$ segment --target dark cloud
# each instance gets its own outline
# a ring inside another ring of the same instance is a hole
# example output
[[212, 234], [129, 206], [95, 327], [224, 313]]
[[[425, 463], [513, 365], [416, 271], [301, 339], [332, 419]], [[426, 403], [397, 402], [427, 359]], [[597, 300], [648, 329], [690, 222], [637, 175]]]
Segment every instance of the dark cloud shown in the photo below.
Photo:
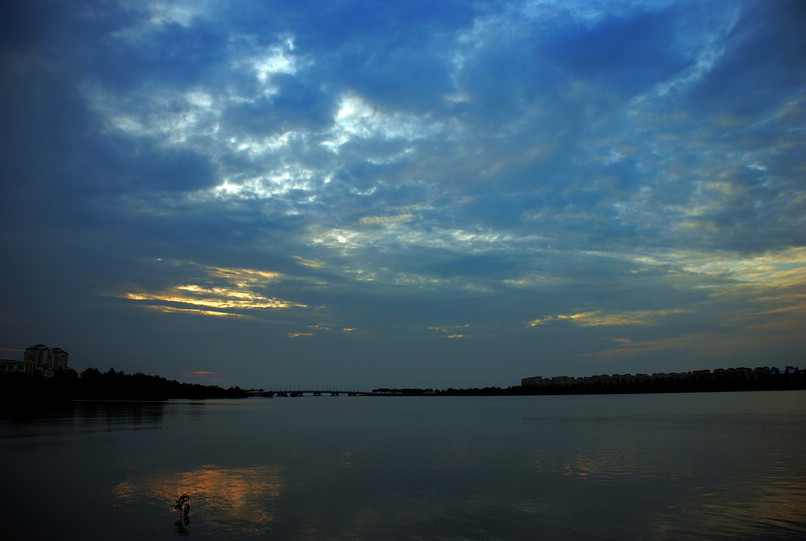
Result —
[[70, 163], [75, 161], [75, 156], [83, 153], [82, 144], [91, 125], [87, 118], [86, 105], [69, 77], [70, 71], [51, 60], [30, 52], [7, 52], [2, 55], [3, 60], [2, 93], [3, 98], [1, 108], [4, 128], [0, 132], [0, 159], [11, 183], [22, 182], [27, 184], [45, 182], [64, 166], [65, 160]]
[[191, 29], [174, 22], [155, 26], [148, 21], [148, 14], [143, 13], [138, 17], [128, 18], [129, 25], [127, 29], [109, 29], [105, 32], [90, 36], [84, 46], [90, 50], [85, 60], [90, 60], [91, 64], [85, 68], [91, 71], [93, 77], [100, 81], [111, 90], [124, 92], [133, 88], [142, 87], [148, 88], [153, 82], [178, 88], [190, 85], [204, 83], [221, 84], [219, 78], [228, 74], [225, 56], [228, 38], [218, 25], [196, 25]]
[[514, 263], [499, 255], [487, 255], [483, 256], [467, 256], [451, 257], [447, 260], [432, 265], [434, 272], [439, 275], [456, 276], [479, 276], [488, 277], [493, 279], [510, 276], [512, 271], [515, 267]]
[[235, 126], [239, 129], [255, 135], [265, 136], [300, 130], [323, 130], [331, 126], [337, 106], [333, 96], [322, 91], [318, 84], [294, 76], [282, 74], [273, 78], [272, 82], [275, 87], [273, 95], [259, 97], [251, 101], [228, 105], [222, 117], [224, 123]]
[[391, 43], [388, 50], [378, 49], [377, 44], [366, 43], [360, 48], [361, 60], [351, 60], [349, 53], [330, 64], [328, 71], [324, 74], [344, 89], [360, 93], [379, 106], [395, 109], [426, 111], [438, 110], [443, 107], [443, 96], [452, 89], [447, 76], [448, 68], [444, 60], [434, 56], [434, 51], [418, 48], [414, 49], [398, 48]]
[[[299, 33], [304, 44], [317, 51], [330, 50], [352, 43], [356, 43], [366, 46], [369, 52], [393, 45], [413, 47], [421, 47], [423, 40], [432, 39], [436, 35], [460, 29], [472, 23], [478, 7], [459, 1], [437, 2], [418, 0], [401, 5], [386, 4], [371, 7], [362, 2], [336, 2], [325, 6], [314, 0], [306, 2], [293, 2], [293, 6], [284, 15], [283, 20], [290, 28]], [[357, 57], [364, 57], [369, 55], [355, 51]]]
[[780, 2], [756, 4], [744, 12], [724, 43], [725, 56], [691, 93], [691, 106], [708, 114], [723, 112], [739, 115], [753, 114], [764, 111], [794, 90], [802, 88], [806, 79], [806, 74], [802, 68], [806, 62], [806, 40], [801, 29], [806, 17], [803, 2]]
[[119, 140], [118, 145], [98, 145], [98, 151], [107, 151], [103, 155], [105, 169], [109, 177], [97, 179], [102, 182], [107, 181], [99, 189], [106, 192], [120, 191], [132, 195], [154, 191], [181, 192], [210, 187], [218, 181], [206, 157], [184, 149], [167, 149], [158, 147], [149, 141], [133, 145], [129, 142], [125, 147]]
[[641, 13], [609, 17], [593, 26], [580, 25], [552, 37], [543, 44], [540, 51], [573, 76], [594, 82], [628, 97], [646, 91], [653, 85], [668, 79], [685, 68], [690, 62], [677, 47], [675, 21], [679, 20], [682, 7], [674, 7], [657, 13]]

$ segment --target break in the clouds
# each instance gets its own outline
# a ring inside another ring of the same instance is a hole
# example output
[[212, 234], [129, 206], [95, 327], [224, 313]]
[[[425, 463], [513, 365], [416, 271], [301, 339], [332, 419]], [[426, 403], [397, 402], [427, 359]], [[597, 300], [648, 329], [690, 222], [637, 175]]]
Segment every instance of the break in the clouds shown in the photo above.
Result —
[[2, 347], [16, 349], [43, 342], [66, 348], [73, 363], [170, 375], [213, 373], [224, 383], [262, 386], [315, 383], [390, 386], [516, 385], [522, 376], [683, 370], [732, 365], [797, 364], [804, 351], [806, 268], [806, 48], [804, 3], [792, 2], [409, 2], [402, 4], [350, 2], [210, 2], [9, 2], [0, 9], [3, 126], [0, 136], [3, 230]]

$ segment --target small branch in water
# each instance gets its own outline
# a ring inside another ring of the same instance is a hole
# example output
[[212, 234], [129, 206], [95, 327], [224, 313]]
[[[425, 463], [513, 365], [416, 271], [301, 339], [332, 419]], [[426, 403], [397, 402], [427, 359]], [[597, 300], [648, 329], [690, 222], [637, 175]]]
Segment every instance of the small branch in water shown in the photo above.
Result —
[[189, 501], [191, 498], [190, 494], [182, 493], [176, 500], [174, 508], [176, 512], [177, 518], [175, 525], [178, 535], [183, 536], [189, 536], [189, 531], [188, 527], [190, 506]]
[[186, 516], [189, 512], [190, 504], [188, 503], [191, 498], [190, 494], [182, 493], [179, 498], [176, 499], [175, 509], [177, 513], [182, 512]]

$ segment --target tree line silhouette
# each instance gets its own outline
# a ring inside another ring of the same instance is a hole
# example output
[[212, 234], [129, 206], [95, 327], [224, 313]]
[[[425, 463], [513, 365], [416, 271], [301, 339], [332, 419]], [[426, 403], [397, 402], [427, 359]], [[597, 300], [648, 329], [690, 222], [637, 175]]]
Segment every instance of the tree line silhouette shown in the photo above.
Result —
[[47, 402], [70, 400], [147, 400], [241, 398], [249, 396], [248, 392], [238, 387], [223, 388], [219, 386], [184, 383], [158, 376], [139, 373], [129, 374], [110, 368], [105, 374], [95, 368], [86, 368], [81, 374], [70, 368], [63, 370], [57, 370], [51, 378], [39, 375], [7, 374], [0, 376], [0, 392], [4, 400], [33, 400]]
[[[522, 379], [521, 385], [506, 387], [460, 388], [434, 389], [430, 388], [378, 388], [369, 393], [376, 396], [490, 396], [515, 395], [607, 394], [779, 390], [806, 389], [806, 371], [791, 366], [781, 370], [764, 366], [753, 369], [735, 368], [675, 373], [651, 374], [621, 374], [578, 377], [561, 376], [552, 378], [534, 377]], [[57, 370], [53, 376], [14, 374], [0, 374], [0, 401], [23, 401], [45, 403], [72, 400], [154, 400], [187, 399], [243, 398], [256, 395], [255, 391], [242, 389], [238, 386], [226, 388], [214, 385], [183, 383], [158, 376], [139, 373], [129, 374], [110, 368], [105, 374], [94, 368], [88, 368], [79, 374], [73, 369]]]

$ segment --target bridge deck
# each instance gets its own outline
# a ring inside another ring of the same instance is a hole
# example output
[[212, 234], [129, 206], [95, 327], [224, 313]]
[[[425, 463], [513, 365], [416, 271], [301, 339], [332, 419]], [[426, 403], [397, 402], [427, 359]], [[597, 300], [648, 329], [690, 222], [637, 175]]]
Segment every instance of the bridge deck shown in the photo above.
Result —
[[350, 389], [313, 388], [302, 388], [294, 389], [283, 388], [279, 389], [271, 389], [263, 391], [253, 391], [252, 394], [259, 396], [297, 397], [305, 395], [316, 396], [328, 395], [333, 396], [339, 396], [343, 395], [350, 396], [370, 396], [378, 394], [370, 391]]

